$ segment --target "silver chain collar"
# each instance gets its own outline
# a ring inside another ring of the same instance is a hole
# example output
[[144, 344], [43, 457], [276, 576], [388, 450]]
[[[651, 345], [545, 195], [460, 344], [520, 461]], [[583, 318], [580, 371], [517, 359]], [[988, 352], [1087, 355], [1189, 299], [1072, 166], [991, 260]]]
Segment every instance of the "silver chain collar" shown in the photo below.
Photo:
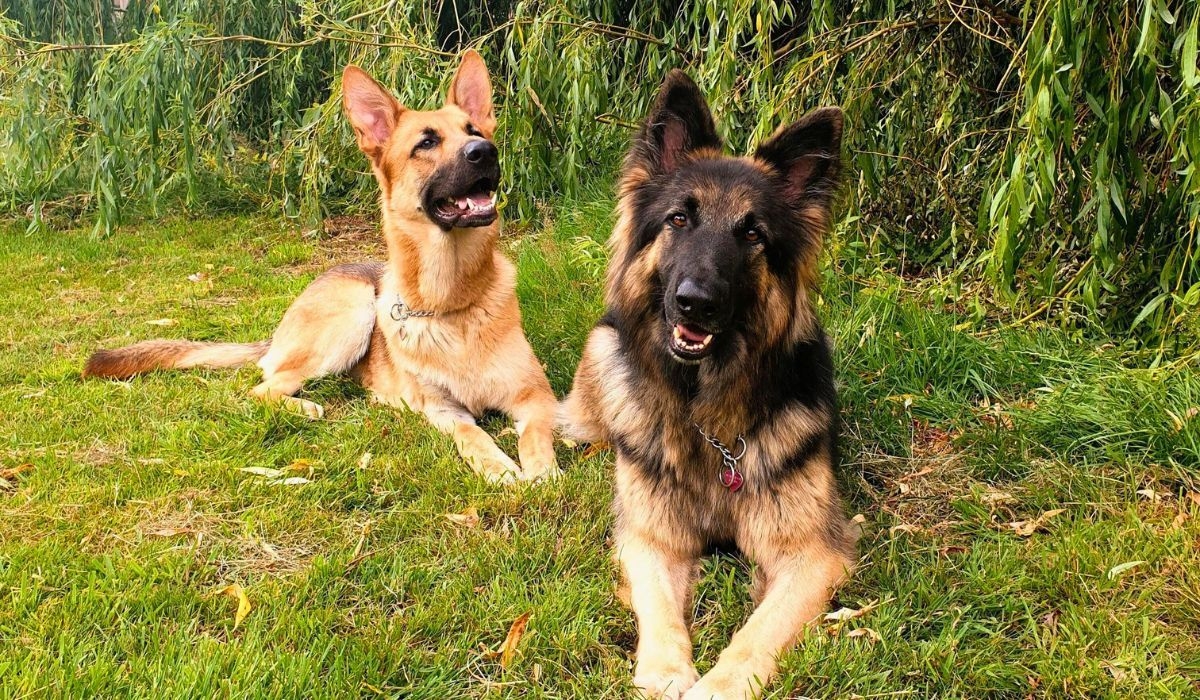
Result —
[[736, 455], [721, 441], [705, 432], [699, 425], [694, 423], [695, 427], [706, 441], [721, 454], [722, 462], [722, 468], [718, 475], [718, 481], [732, 493], [738, 491], [744, 483], [744, 476], [738, 468], [740, 460], [746, 455], [747, 445], [742, 435], [738, 435], [735, 444], [740, 445], [740, 452]]
[[398, 294], [397, 299], [390, 309], [390, 315], [393, 320], [402, 323], [410, 318], [415, 318], [431, 317], [435, 315], [435, 311], [419, 310], [413, 310], [405, 304]]

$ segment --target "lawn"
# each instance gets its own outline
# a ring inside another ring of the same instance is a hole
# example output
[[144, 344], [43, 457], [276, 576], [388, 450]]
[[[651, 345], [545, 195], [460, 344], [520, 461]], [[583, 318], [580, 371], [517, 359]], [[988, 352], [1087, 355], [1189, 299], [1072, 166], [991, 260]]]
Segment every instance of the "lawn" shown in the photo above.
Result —
[[[30, 237], [18, 221], [0, 231], [0, 698], [154, 697], [627, 698], [635, 624], [616, 600], [607, 543], [612, 452], [560, 445], [564, 479], [533, 487], [497, 488], [469, 474], [448, 440], [417, 417], [373, 404], [350, 382], [324, 379], [309, 388], [327, 417], [313, 422], [246, 398], [258, 370], [160, 373], [125, 382], [79, 380], [81, 364], [90, 350], [157, 336], [248, 341], [267, 337], [288, 303], [318, 271], [338, 261], [382, 255], [377, 233], [357, 230], [311, 239], [276, 218], [257, 216], [143, 223], [96, 241], [87, 226]], [[843, 482], [849, 514], [861, 514], [860, 569], [833, 606], [860, 612], [822, 623], [784, 662], [771, 698], [1196, 697], [1200, 689], [1200, 376], [1187, 361], [1157, 366], [1088, 332], [974, 321], [955, 309], [936, 284], [856, 271], [847, 246], [831, 255], [820, 310], [835, 340], [843, 420]], [[611, 203], [601, 194], [506, 236], [505, 248], [518, 263], [525, 328], [559, 395], [566, 391], [586, 333], [601, 311], [600, 284]], [[697, 663], [704, 671], [749, 612], [746, 564], [726, 555], [706, 564], [694, 610]], [[527, 628], [507, 660], [499, 653], [514, 621], [529, 613]], [[503, 419], [485, 423], [510, 451], [516, 444]], [[239, 589], [250, 611], [239, 620]]]

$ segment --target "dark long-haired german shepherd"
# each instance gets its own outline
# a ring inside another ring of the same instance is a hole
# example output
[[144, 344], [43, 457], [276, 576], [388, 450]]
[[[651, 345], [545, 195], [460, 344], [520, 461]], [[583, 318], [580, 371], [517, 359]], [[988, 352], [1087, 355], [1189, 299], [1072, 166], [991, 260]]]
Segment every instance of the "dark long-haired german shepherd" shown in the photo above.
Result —
[[[777, 132], [748, 158], [726, 157], [703, 95], [685, 74], [676, 70], [666, 78], [651, 113], [627, 156], [620, 182], [619, 219], [611, 239], [612, 255], [606, 286], [607, 311], [590, 336], [562, 417], [568, 432], [583, 440], [609, 440], [617, 449], [615, 553], [639, 630], [634, 683], [646, 696], [703, 700], [755, 696], [776, 670], [776, 657], [793, 644], [826, 606], [835, 588], [848, 578], [855, 554], [835, 481], [837, 410], [829, 345], [812, 305], [820, 251], [838, 178], [842, 112], [836, 108], [819, 109]], [[698, 558], [713, 548], [737, 547], [755, 563], [759, 606], [703, 679], [694, 670], [687, 617]]]

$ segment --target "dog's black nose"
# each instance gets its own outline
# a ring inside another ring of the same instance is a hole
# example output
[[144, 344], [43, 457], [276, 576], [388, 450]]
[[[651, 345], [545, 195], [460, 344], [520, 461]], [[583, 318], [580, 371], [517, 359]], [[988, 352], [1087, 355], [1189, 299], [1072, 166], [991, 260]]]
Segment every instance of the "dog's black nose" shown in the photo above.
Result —
[[491, 142], [484, 139], [475, 139], [468, 142], [464, 147], [462, 152], [464, 157], [469, 163], [476, 164], [485, 164], [495, 162], [498, 156], [497, 147]]
[[691, 278], [685, 278], [678, 286], [675, 293], [675, 299], [679, 310], [690, 319], [697, 321], [711, 321], [716, 318], [721, 309], [723, 294], [709, 286], [702, 286]]

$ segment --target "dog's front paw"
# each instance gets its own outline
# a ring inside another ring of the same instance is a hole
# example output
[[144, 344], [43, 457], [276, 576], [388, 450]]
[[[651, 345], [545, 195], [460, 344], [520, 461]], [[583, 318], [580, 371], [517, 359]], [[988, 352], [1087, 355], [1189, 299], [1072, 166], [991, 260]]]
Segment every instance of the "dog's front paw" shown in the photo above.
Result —
[[563, 473], [553, 458], [547, 462], [532, 461], [522, 463], [522, 471], [519, 478], [530, 482], [547, 481], [553, 480], [561, 477]]
[[506, 457], [501, 458], [497, 457], [477, 457], [469, 460], [470, 467], [490, 483], [499, 484], [513, 484], [524, 476], [514, 461]]
[[757, 697], [762, 688], [754, 679], [744, 677], [740, 675], [732, 676], [723, 675], [715, 678], [710, 672], [683, 695], [682, 700], [752, 700]]
[[668, 668], [639, 670], [633, 680], [634, 685], [645, 698], [656, 700], [679, 700], [697, 681], [699, 677], [694, 668], [690, 666], [680, 668]]
[[324, 408], [320, 405], [311, 401], [289, 396], [282, 399], [284, 407], [291, 411], [305, 416], [313, 420], [317, 420], [322, 418], [324, 414]]

